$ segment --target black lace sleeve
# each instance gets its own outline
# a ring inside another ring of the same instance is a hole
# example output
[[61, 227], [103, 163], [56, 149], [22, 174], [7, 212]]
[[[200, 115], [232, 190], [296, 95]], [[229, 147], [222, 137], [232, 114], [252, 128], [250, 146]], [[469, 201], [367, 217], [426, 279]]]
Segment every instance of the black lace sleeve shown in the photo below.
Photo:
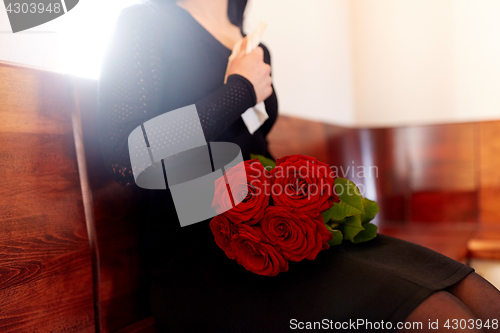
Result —
[[[134, 5], [123, 10], [116, 24], [115, 29], [102, 64], [99, 82], [99, 132], [106, 166], [116, 181], [126, 186], [134, 183], [128, 149], [128, 135], [137, 127], [146, 121], [162, 113], [161, 108], [164, 84], [168, 78], [164, 75], [168, 60], [161, 48], [161, 42], [166, 37], [158, 27], [164, 26], [163, 18], [151, 7], [144, 5]], [[241, 116], [244, 111], [256, 104], [255, 92], [251, 83], [242, 76], [232, 75], [219, 89], [197, 102], [196, 106], [207, 142], [214, 139]]]

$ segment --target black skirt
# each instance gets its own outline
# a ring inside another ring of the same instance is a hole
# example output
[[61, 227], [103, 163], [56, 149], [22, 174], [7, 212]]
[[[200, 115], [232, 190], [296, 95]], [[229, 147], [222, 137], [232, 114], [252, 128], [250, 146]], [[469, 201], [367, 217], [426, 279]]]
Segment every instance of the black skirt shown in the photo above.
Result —
[[314, 261], [304, 260], [298, 263], [291, 262], [289, 270], [274, 277], [260, 276], [250, 272], [225, 256], [224, 252], [216, 245], [207, 222], [203, 222], [183, 229], [183, 241], [189, 248], [154, 271], [151, 293], [151, 303], [152, 309], [161, 330], [167, 332], [285, 332], [311, 327], [307, 331], [341, 328], [369, 331], [382, 326], [376, 331], [395, 331], [398, 322], [403, 322], [416, 307], [434, 292], [451, 286], [473, 272], [472, 268], [436, 252], [418, 245], [380, 234], [372, 241], [354, 245], [348, 242], [320, 252]]

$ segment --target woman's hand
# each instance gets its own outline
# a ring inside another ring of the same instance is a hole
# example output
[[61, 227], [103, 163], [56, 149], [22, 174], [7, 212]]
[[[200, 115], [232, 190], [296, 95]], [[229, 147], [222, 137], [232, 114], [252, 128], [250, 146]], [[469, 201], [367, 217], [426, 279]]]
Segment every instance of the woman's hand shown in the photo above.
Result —
[[257, 47], [250, 53], [246, 54], [247, 38], [244, 38], [239, 52], [235, 58], [229, 63], [226, 73], [226, 78], [233, 74], [238, 74], [249, 80], [253, 84], [257, 99], [257, 104], [271, 96], [273, 90], [271, 85], [272, 81], [271, 75], [271, 66], [264, 62], [264, 52], [261, 47]]

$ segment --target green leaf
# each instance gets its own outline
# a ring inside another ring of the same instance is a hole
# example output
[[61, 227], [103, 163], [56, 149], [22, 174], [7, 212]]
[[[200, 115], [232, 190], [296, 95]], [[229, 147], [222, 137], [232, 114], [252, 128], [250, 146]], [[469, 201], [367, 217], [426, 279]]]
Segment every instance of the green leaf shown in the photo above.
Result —
[[334, 246], [339, 245], [342, 243], [343, 239], [343, 235], [341, 231], [339, 230], [333, 230], [336, 232], [333, 234], [333, 238], [327, 243], [331, 246]]
[[273, 160], [264, 156], [256, 154], [250, 154], [250, 159], [258, 159], [264, 167], [265, 169], [269, 171], [276, 167], [276, 162]]
[[377, 226], [371, 223], [367, 223], [362, 226], [366, 229], [358, 233], [355, 237], [353, 243], [358, 243], [365, 242], [371, 240], [377, 236]]
[[353, 206], [349, 204], [342, 200], [338, 203], [335, 203], [331, 210], [330, 215], [331, 215], [330, 219], [336, 221], [341, 221], [345, 218], [350, 216], [362, 214], [362, 212], [360, 209]]
[[328, 209], [324, 211], [321, 213], [323, 218], [324, 223], [328, 222], [332, 217], [333, 215], [333, 211], [332, 211], [334, 206], [333, 206]]
[[377, 203], [374, 201], [370, 200], [366, 198], [363, 198], [363, 204], [365, 212], [361, 215], [361, 219], [362, 223], [363, 224], [367, 223], [373, 219], [379, 211], [379, 207]]
[[333, 221], [329, 221], [328, 224], [332, 229], [337, 228], [340, 224]]
[[355, 184], [351, 181], [347, 179], [343, 178], [335, 178], [335, 190], [339, 197], [340, 201], [339, 203], [335, 203], [331, 209], [331, 219], [336, 221], [340, 221], [347, 217], [356, 215], [360, 214], [364, 214], [363, 198], [361, 195], [359, 190]]
[[327, 225], [325, 225], [328, 231], [330, 231], [331, 234], [332, 232], [333, 238], [327, 243], [331, 246], [333, 246], [341, 244], [343, 239], [343, 235], [341, 231], [340, 230], [336, 230], [331, 228]]
[[362, 213], [364, 213], [363, 202], [362, 197], [360, 191], [356, 185], [351, 181], [347, 179], [343, 178], [335, 178], [335, 188], [340, 200], [345, 202], [352, 207], [358, 209]]
[[358, 233], [365, 229], [362, 224], [361, 221], [360, 215], [357, 215], [346, 218], [345, 222], [343, 222], [342, 226], [344, 238], [351, 241], [352, 242], [354, 242], [354, 239]]

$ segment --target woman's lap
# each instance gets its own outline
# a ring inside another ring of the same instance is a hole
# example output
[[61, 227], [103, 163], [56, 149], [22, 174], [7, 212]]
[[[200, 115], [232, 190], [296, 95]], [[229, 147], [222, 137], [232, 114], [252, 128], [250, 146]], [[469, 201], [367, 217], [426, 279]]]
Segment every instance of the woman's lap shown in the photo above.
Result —
[[346, 244], [320, 252], [316, 260], [291, 263], [289, 271], [274, 277], [259, 276], [247, 271], [224, 255], [223, 251], [217, 248], [212, 240], [204, 243], [199, 243], [183, 256], [171, 261], [168, 268], [154, 278], [152, 293], [152, 306], [157, 320], [173, 331], [193, 331], [198, 330], [220, 332], [286, 332], [297, 322], [317, 322], [326, 319], [330, 323], [363, 320], [371, 322], [403, 321], [414, 309], [435, 291], [448, 287], [464, 278], [472, 269], [427, 249], [380, 234], [375, 240], [354, 246]]

